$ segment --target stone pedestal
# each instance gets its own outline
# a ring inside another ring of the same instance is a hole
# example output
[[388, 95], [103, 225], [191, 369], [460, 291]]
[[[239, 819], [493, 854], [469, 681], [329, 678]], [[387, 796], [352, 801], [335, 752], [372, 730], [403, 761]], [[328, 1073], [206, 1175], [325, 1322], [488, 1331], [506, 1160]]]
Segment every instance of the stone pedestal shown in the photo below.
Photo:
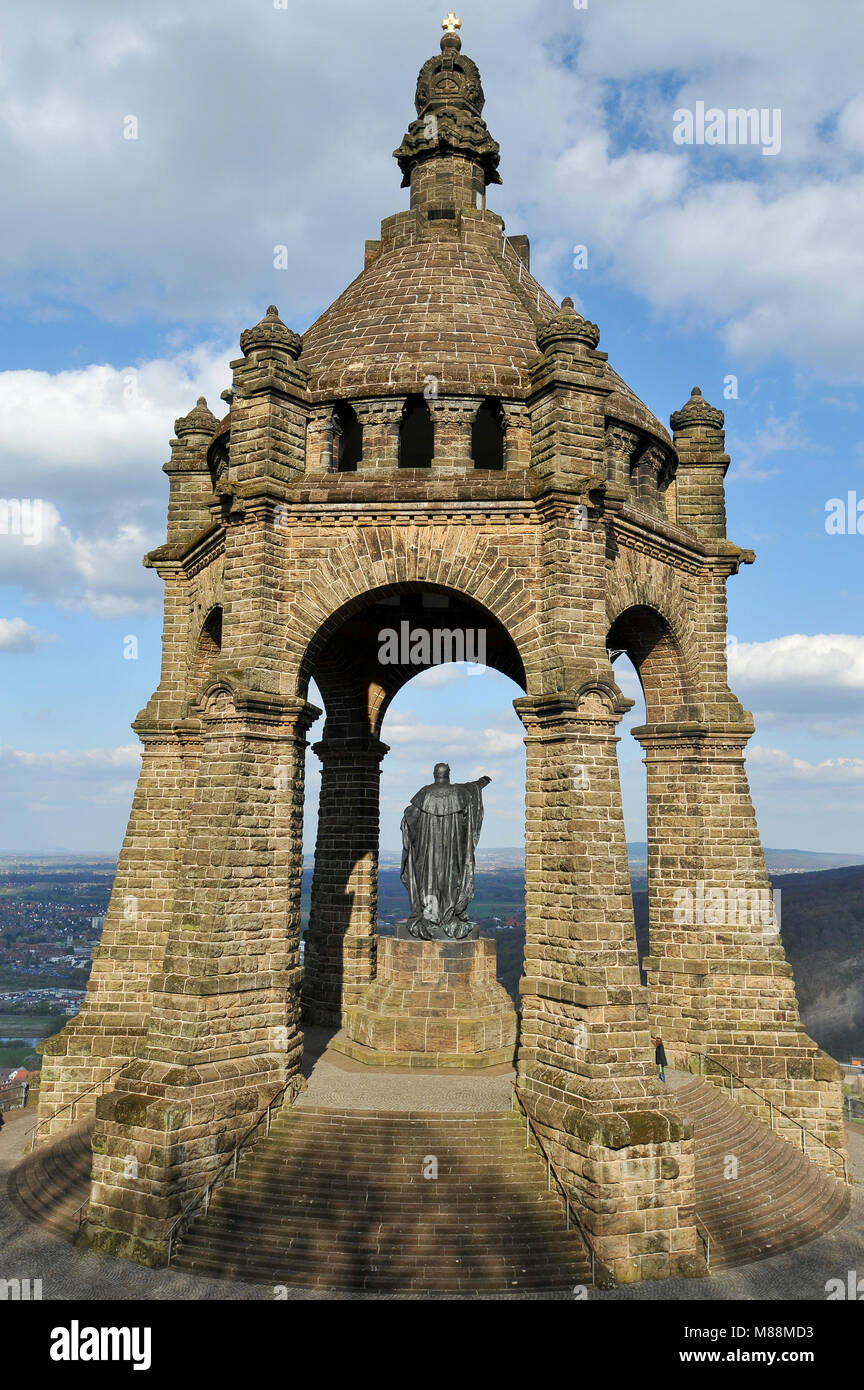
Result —
[[516, 1039], [516, 1015], [512, 1001], [496, 978], [496, 944], [489, 938], [456, 941], [380, 938], [377, 977], [357, 1002], [344, 1009], [345, 1025], [330, 1046], [370, 1065], [426, 1068], [441, 1067], [460, 1069], [479, 1068], [513, 1062]]

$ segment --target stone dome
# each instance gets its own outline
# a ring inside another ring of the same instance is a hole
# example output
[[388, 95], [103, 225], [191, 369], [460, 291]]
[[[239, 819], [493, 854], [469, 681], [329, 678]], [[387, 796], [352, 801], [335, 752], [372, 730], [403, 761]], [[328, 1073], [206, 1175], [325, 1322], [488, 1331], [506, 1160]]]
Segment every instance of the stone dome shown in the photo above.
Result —
[[[530, 390], [530, 366], [539, 357], [538, 332], [562, 310], [529, 273], [527, 238], [505, 239], [503, 220], [485, 208], [485, 187], [500, 181], [487, 130], [480, 118], [482, 91], [476, 66], [460, 55], [459, 35], [447, 34], [442, 41], [442, 57], [424, 64], [417, 90], [417, 117], [395, 155], [411, 188], [411, 210], [384, 220], [381, 241], [367, 244], [367, 266], [303, 335], [301, 364], [308, 373], [311, 396], [318, 401], [414, 394], [425, 390], [433, 378], [437, 394], [524, 399]], [[608, 364], [605, 370], [611, 391], [606, 414], [669, 442], [669, 434]]]

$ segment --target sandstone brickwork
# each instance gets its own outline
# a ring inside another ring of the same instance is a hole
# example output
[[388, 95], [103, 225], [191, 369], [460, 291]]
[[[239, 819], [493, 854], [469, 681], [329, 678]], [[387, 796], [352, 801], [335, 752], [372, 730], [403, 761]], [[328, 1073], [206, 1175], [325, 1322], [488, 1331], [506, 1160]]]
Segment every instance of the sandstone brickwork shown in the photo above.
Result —
[[[484, 205], [499, 157], [485, 124], [479, 74], [451, 33], [420, 75], [416, 119], [397, 153], [412, 205], [384, 222], [357, 279], [301, 338], [271, 309], [242, 338], [229, 414], [219, 423], [202, 401], [175, 426], [167, 542], [146, 559], [165, 582], [164, 658], [160, 686], [136, 722], [144, 761], [100, 950], [80, 1016], [45, 1047], [42, 1115], [126, 1063], [96, 1107], [90, 1239], [97, 1248], [162, 1263], [170, 1226], [301, 1059], [303, 1018], [342, 1025], [377, 977], [376, 883], [382, 721], [390, 702], [418, 666], [379, 660], [380, 632], [406, 621], [435, 635], [483, 631], [487, 664], [517, 680], [526, 742], [526, 943], [518, 1086], [583, 1212], [600, 1255], [623, 1280], [700, 1272], [705, 1263], [693, 1212], [693, 1137], [653, 1066], [652, 1032], [659, 1029], [678, 1064], [732, 1069], [839, 1150], [843, 1145], [838, 1069], [803, 1032], [781, 941], [770, 920], [737, 913], [738, 889], [758, 894], [768, 883], [742, 760], [752, 723], [727, 686], [725, 581], [754, 557], [725, 538], [723, 416], [695, 391], [666, 431], [609, 366], [595, 323], [551, 299], [530, 274], [528, 245]], [[616, 755], [618, 721], [627, 708], [611, 664], [616, 651], [629, 653], [645, 689], [649, 811], [650, 951], [640, 983]], [[299, 960], [304, 748], [317, 711], [307, 700], [313, 678], [325, 704], [321, 805], [304, 979]], [[503, 431], [502, 468], [476, 468], [471, 444], [474, 415], [491, 398]], [[432, 461], [417, 466], [403, 450], [406, 400], [421, 395], [435, 428]], [[339, 442], [350, 405], [363, 429], [357, 468], [341, 472]], [[699, 905], [733, 891], [735, 920]]]

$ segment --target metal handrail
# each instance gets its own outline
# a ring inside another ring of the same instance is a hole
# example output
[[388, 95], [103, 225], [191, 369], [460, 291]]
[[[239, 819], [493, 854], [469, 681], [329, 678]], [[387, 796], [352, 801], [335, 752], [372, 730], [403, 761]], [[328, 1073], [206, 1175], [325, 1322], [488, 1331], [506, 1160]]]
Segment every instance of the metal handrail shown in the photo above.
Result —
[[77, 1104], [83, 1097], [100, 1087], [100, 1093], [104, 1095], [104, 1085], [128, 1065], [128, 1061], [124, 1061], [122, 1065], [74, 1097], [72, 1101], [66, 1103], [38, 1122], [27, 1134], [32, 1134], [31, 1153], [35, 1147], [36, 1137], [40, 1128], [49, 1123], [67, 1109], [71, 1109], [71, 1117], [74, 1121], [74, 1111]]
[[292, 1092], [288, 1105], [293, 1104], [305, 1078], [295, 1074], [282, 1084], [248, 1130], [236, 1144], [232, 1152], [217, 1171], [215, 1176], [207, 1185], [178, 1215], [168, 1229], [168, 1243], [167, 1264], [170, 1265], [173, 1253], [174, 1242], [180, 1227], [189, 1221], [192, 1215], [203, 1203], [205, 1216], [209, 1213], [210, 1195], [223, 1179], [228, 1167], [232, 1167], [232, 1177], [236, 1178], [239, 1155], [255, 1132], [266, 1119], [265, 1138], [270, 1133], [272, 1109], [277, 1102], [288, 1091]]
[[849, 1183], [847, 1162], [843, 1153], [832, 1146], [789, 1114], [778, 1105], [732, 1071], [715, 1056], [698, 1052], [692, 1054], [699, 1058], [699, 1075], [703, 1076], [702, 1065], [703, 1059], [718, 1067], [730, 1077], [730, 1097], [734, 1102], [734, 1087], [733, 1082], [737, 1082], [740, 1089], [748, 1090], [770, 1109], [770, 1128], [776, 1132], [774, 1117], [776, 1112], [801, 1131], [801, 1143], [802, 1153], [807, 1154], [806, 1141], [807, 1136], [839, 1158], [843, 1167], [844, 1183]]
[[592, 1285], [596, 1285], [596, 1263], [601, 1263], [605, 1269], [609, 1269], [601, 1259], [571, 1199], [563, 1180], [555, 1166], [531, 1117], [518, 1086], [513, 1082], [512, 1087], [514, 1096], [526, 1119], [526, 1146], [528, 1148], [532, 1134], [547, 1164], [547, 1191], [551, 1190], [551, 1179], [554, 1178], [565, 1204], [565, 1228], [569, 1231], [571, 1215], [590, 1256]]
[[697, 1226], [701, 1228], [704, 1233], [704, 1238], [706, 1249], [706, 1266], [710, 1271], [710, 1263], [711, 1245], [712, 1237], [709, 1229], [694, 1210], [694, 1215]]

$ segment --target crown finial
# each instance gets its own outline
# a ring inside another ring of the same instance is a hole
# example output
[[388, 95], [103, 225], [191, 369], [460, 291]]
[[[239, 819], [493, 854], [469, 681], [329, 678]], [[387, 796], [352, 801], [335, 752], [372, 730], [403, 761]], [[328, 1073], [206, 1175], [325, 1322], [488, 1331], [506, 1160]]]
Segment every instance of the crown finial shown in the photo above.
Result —
[[455, 34], [462, 26], [461, 18], [457, 17], [452, 9], [442, 21], [442, 28], [446, 33]]

